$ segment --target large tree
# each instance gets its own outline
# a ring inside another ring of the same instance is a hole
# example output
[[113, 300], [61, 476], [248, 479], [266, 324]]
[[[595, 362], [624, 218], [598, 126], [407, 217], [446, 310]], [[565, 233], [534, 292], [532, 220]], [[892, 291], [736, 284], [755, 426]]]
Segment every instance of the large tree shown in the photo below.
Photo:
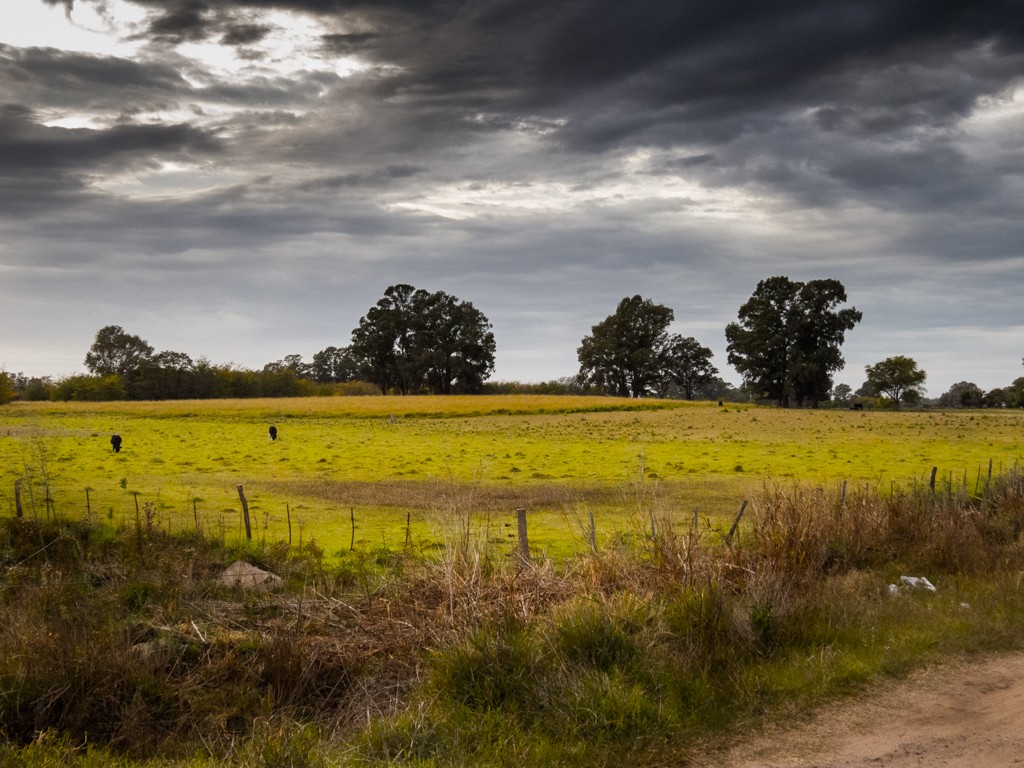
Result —
[[584, 337], [577, 351], [580, 365], [579, 380], [598, 388], [613, 396], [638, 397], [657, 393], [659, 385], [664, 381], [665, 351], [669, 336], [667, 330], [674, 317], [673, 310], [636, 295], [621, 299], [614, 313], [593, 327], [591, 335]]
[[983, 406], [985, 399], [985, 394], [978, 385], [972, 382], [963, 381], [952, 384], [949, 390], [938, 397], [938, 405], [942, 407], [971, 408], [977, 408]]
[[804, 283], [780, 275], [760, 281], [751, 298], [739, 308], [739, 322], [730, 323], [726, 329], [728, 360], [743, 377], [746, 385], [761, 397], [773, 400], [783, 407], [793, 404], [814, 406], [828, 398], [832, 385], [832, 374], [842, 368], [844, 361], [840, 351], [846, 333], [862, 319], [862, 313], [855, 308], [838, 308], [848, 299], [842, 283], [833, 279], [815, 280]]
[[359, 365], [360, 374], [385, 393], [415, 394], [424, 390], [439, 394], [479, 392], [494, 368], [495, 343], [490, 323], [484, 315], [471, 304], [443, 292], [431, 293], [406, 284], [387, 287], [384, 297], [362, 317], [353, 332], [349, 352]]
[[4, 371], [0, 369], [0, 405], [7, 403], [15, 399], [16, 393], [12, 377]]
[[477, 393], [482, 390], [484, 382], [493, 371], [495, 344], [491, 326], [486, 317], [469, 302], [461, 301], [445, 292], [430, 294], [421, 311], [420, 321], [416, 326], [416, 340], [427, 386], [430, 391], [438, 394]]
[[713, 354], [710, 348], [703, 346], [693, 337], [683, 337], [678, 334], [672, 334], [667, 341], [664, 358], [665, 374], [669, 382], [677, 386], [686, 400], [692, 400], [699, 391], [713, 382], [718, 373], [717, 368], [710, 362]]
[[115, 375], [125, 377], [136, 371], [142, 363], [152, 356], [154, 348], [137, 335], [128, 334], [121, 326], [109, 325], [97, 332], [94, 343], [86, 355], [84, 363], [91, 372], [100, 376]]
[[918, 368], [917, 362], [907, 356], [893, 356], [865, 368], [867, 376], [866, 385], [876, 392], [889, 397], [898, 410], [900, 403], [923, 393], [923, 386], [926, 379], [926, 372]]
[[354, 358], [349, 347], [340, 347], [330, 346], [313, 355], [310, 367], [310, 373], [314, 381], [321, 383], [340, 383], [354, 381], [358, 376], [358, 363]]
[[196, 396], [193, 384], [195, 365], [190, 356], [185, 353], [165, 350], [142, 361], [130, 378], [128, 395], [133, 399], [147, 399], [154, 400], [191, 398]]
[[1012, 382], [1004, 391], [1006, 395], [1006, 401], [1008, 406], [1013, 407], [1019, 407], [1024, 408], [1024, 377], [1019, 377]]

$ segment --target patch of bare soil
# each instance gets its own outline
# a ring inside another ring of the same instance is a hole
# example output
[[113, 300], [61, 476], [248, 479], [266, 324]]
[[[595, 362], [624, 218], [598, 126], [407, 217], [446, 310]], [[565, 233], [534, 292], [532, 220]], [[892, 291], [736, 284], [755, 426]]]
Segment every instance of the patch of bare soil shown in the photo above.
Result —
[[787, 728], [774, 728], [759, 734], [723, 754], [707, 755], [699, 765], [720, 768], [909, 768], [917, 765], [932, 768], [987, 768], [997, 766], [1024, 766], [1024, 654], [935, 666], [903, 680], [874, 687], [855, 698], [828, 707], [806, 722]]

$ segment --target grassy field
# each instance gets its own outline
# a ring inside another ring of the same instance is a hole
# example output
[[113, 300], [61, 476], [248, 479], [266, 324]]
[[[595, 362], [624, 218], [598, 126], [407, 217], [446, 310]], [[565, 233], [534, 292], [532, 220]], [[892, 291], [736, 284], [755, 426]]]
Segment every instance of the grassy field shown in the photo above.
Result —
[[[15, 404], [0, 409], [0, 765], [148, 768], [307, 766], [544, 766], [686, 765], [692, 756], [886, 677], [961, 655], [1019, 650], [1024, 636], [1024, 445], [1024, 413], [1017, 411], [904, 412], [788, 411], [741, 406], [576, 398], [383, 398], [87, 405]], [[241, 557], [282, 577], [281, 589], [267, 594], [222, 582], [226, 566]], [[516, 507], [528, 509], [534, 563], [512, 559]], [[255, 542], [241, 537], [239, 485], [250, 502]], [[935, 593], [898, 588], [905, 574], [929, 576]], [[742, 499], [751, 502], [737, 537], [724, 536]], [[108, 439], [114, 431], [124, 437], [123, 452], [112, 454]], [[17, 483], [25, 518], [12, 517]], [[592, 514], [599, 547], [586, 541]]]
[[[15, 482], [22, 477], [22, 507], [40, 519], [53, 514], [124, 521], [146, 514], [171, 532], [199, 526], [208, 534], [235, 541], [243, 535], [239, 485], [247, 495], [254, 538], [299, 543], [313, 538], [332, 556], [356, 549], [436, 546], [467, 515], [495, 547], [511, 547], [515, 509], [528, 509], [533, 550], [559, 560], [584, 548], [592, 514], [599, 542], [628, 534], [656, 514], [680, 526], [692, 522], [695, 507], [707, 526], [725, 527], [743, 499], [768, 484], [797, 482], [834, 488], [844, 483], [881, 490], [927, 482], [932, 467], [939, 467], [937, 489], [976, 492], [989, 476], [1024, 460], [1024, 412], [1015, 410], [898, 412], [777, 410], [742, 405], [572, 397], [502, 396], [494, 397], [378, 397], [140, 403], [12, 403], [0, 409], [0, 513], [14, 513]], [[113, 454], [108, 440], [116, 432], [124, 438], [122, 453]], [[278, 441], [268, 439], [271, 423], [280, 431]]]

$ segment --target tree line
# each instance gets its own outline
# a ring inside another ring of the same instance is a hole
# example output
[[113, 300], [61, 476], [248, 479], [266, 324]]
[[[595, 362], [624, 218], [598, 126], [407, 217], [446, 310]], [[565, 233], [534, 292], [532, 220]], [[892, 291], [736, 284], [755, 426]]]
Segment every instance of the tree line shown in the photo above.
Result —
[[403, 283], [387, 288], [383, 297], [361, 318], [346, 347], [331, 346], [314, 354], [308, 364], [297, 353], [267, 364], [259, 371], [194, 358], [183, 352], [168, 350], [157, 352], [145, 339], [113, 324], [99, 330], [83, 361], [89, 373], [56, 380], [4, 374], [0, 394], [28, 400], [139, 400], [282, 397], [341, 393], [454, 394], [480, 393], [494, 368], [495, 343], [489, 320], [474, 305], [443, 292], [428, 292]]
[[[781, 406], [817, 407], [822, 404], [899, 406], [921, 402], [926, 374], [911, 357], [894, 356], [865, 367], [866, 381], [856, 392], [846, 384], [834, 385], [833, 375], [844, 367], [841, 349], [846, 334], [862, 320], [862, 312], [846, 305], [847, 294], [840, 280], [824, 279], [802, 282], [779, 276], [762, 280], [725, 329], [728, 361], [743, 378], [739, 388], [720, 378], [711, 350], [693, 337], [669, 332], [674, 310], [637, 295], [621, 299], [614, 312], [594, 326], [577, 348], [578, 374], [542, 384], [491, 383], [496, 349], [490, 322], [473, 304], [441, 291], [431, 292], [405, 284], [391, 285], [354, 327], [348, 346], [330, 346], [314, 354], [308, 363], [295, 353], [255, 371], [193, 358], [184, 352], [157, 351], [142, 338], [112, 324], [99, 330], [83, 361], [89, 373], [55, 380], [0, 373], [0, 403], [17, 398], [28, 400], [138, 400], [277, 397], [329, 394], [452, 394], [505, 393], [602, 394], [614, 396], [771, 402]], [[971, 382], [958, 382], [936, 402], [944, 407], [1024, 406], [1023, 376], [1007, 386], [986, 393]]]

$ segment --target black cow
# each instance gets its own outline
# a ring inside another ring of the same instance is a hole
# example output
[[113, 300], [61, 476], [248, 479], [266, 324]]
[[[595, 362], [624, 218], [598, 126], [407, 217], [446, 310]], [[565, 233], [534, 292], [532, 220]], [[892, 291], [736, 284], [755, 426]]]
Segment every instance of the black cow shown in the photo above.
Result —
[[273, 441], [277, 439], [277, 430], [276, 426], [271, 425], [269, 428], [269, 435], [271, 440]]
[[120, 435], [114, 433], [110, 440], [113, 452], [119, 453], [121, 449], [122, 439]]

